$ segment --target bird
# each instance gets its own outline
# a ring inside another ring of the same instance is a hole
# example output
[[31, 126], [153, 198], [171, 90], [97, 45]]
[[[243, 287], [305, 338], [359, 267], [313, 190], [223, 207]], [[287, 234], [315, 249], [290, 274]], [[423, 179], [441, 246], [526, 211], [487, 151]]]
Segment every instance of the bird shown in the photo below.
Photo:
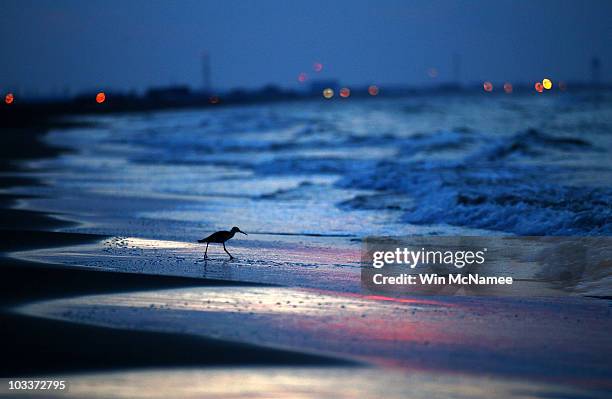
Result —
[[248, 235], [248, 234], [240, 230], [238, 227], [234, 226], [230, 231], [218, 231], [212, 234], [207, 237], [197, 241], [199, 243], [207, 243], [205, 252], [204, 259], [207, 259], [207, 255], [208, 245], [211, 243], [219, 243], [223, 244], [223, 248], [225, 252], [230, 256], [230, 260], [234, 258], [227, 250], [225, 246], [225, 242], [234, 237], [235, 233], [239, 232], [243, 234]]

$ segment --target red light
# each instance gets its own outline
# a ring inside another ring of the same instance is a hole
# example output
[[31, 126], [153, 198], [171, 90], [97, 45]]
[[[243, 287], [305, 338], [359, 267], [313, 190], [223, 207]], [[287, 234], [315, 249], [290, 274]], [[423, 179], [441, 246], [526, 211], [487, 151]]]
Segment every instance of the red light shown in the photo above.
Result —
[[558, 84], [558, 86], [561, 91], [565, 91], [567, 88], [567, 86], [565, 82], [561, 81]]
[[486, 92], [490, 92], [493, 91], [493, 84], [491, 82], [487, 81], [483, 83], [483, 87]]
[[313, 70], [316, 72], [321, 72], [323, 68], [323, 64], [319, 62], [315, 62], [313, 65]]
[[105, 93], [103, 92], [98, 92], [96, 96], [96, 102], [100, 104], [104, 102], [105, 102], [106, 98]]
[[379, 88], [375, 85], [370, 85], [368, 88], [368, 93], [372, 96], [377, 96], [379, 93]]
[[339, 93], [342, 98], [348, 98], [350, 95], [350, 89], [348, 88], [342, 88]]
[[307, 79], [307, 74], [303, 72], [298, 75], [298, 80], [300, 83], [304, 83]]
[[539, 93], [542, 93], [544, 89], [543, 84], [540, 82], [536, 82], [534, 86], [536, 91]]
[[5, 97], [5, 103], [8, 104], [12, 104], [14, 101], [14, 94], [12, 93], [7, 93]]
[[218, 96], [211, 96], [209, 99], [209, 103], [212, 104], [217, 104], [221, 101], [220, 100]]
[[508, 94], [512, 93], [513, 92], [513, 88], [512, 84], [507, 82], [508, 83], [505, 83], [503, 87], [505, 92]]
[[435, 68], [431, 68], [428, 70], [428, 74], [430, 78], [436, 78], [438, 75], [438, 70]]

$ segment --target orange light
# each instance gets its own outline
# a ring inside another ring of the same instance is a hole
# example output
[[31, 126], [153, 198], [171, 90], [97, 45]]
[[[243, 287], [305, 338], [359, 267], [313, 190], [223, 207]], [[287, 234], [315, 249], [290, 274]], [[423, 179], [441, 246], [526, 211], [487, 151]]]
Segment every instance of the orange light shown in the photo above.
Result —
[[544, 89], [544, 88], [541, 82], [536, 82], [534, 86], [536, 91], [539, 93], [542, 93]]
[[428, 74], [430, 78], [436, 78], [438, 75], [438, 70], [435, 68], [431, 68], [428, 70]]
[[483, 87], [486, 92], [491, 92], [493, 89], [493, 84], [491, 82], [487, 81], [486, 80], [483, 84]]
[[315, 62], [313, 65], [313, 70], [316, 72], [321, 72], [323, 68], [323, 64], [319, 62]]
[[14, 101], [14, 94], [12, 93], [7, 93], [5, 97], [5, 103], [8, 104], [12, 104]]
[[98, 92], [96, 96], [96, 102], [100, 104], [104, 102], [105, 102], [106, 98], [105, 93], [103, 92]]
[[217, 104], [221, 101], [220, 100], [218, 96], [211, 96], [209, 99], [209, 103], [212, 104]]
[[304, 83], [307, 79], [307, 74], [303, 72], [298, 75], [298, 80], [300, 83]]
[[509, 94], [513, 92], [513, 87], [511, 83], [506, 82], [503, 87], [505, 92], [508, 94]]
[[348, 98], [350, 95], [350, 89], [345, 87], [346, 88], [342, 88], [339, 93], [342, 98]]
[[368, 88], [368, 93], [372, 96], [377, 96], [379, 93], [379, 88], [375, 85], [370, 85]]
[[333, 97], [334, 96], [334, 92], [331, 88], [327, 88], [323, 90], [323, 94], [324, 98], [329, 99]]

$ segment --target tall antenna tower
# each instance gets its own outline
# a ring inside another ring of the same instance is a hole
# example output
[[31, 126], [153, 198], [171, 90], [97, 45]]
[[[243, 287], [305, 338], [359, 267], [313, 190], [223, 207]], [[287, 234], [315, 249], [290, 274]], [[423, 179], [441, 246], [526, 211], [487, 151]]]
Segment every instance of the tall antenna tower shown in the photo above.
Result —
[[460, 54], [456, 53], [455, 52], [452, 56], [452, 62], [453, 78], [454, 82], [453, 83], [457, 85], [461, 85], [461, 58]]
[[212, 92], [211, 71], [210, 62], [210, 57], [209, 52], [205, 51], [202, 56], [202, 67], [203, 87], [204, 91], [208, 92]]
[[592, 83], [594, 86], [598, 86], [601, 82], [601, 63], [599, 58], [594, 56], [591, 60], [591, 75]]

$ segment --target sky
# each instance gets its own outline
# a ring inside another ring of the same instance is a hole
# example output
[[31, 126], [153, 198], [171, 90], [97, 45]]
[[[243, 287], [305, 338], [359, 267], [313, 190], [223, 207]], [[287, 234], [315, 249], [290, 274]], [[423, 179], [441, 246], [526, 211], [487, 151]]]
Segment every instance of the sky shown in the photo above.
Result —
[[[0, 7], [0, 41], [1, 59], [0, 88], [35, 95], [56, 95], [93, 90], [143, 91], [150, 87], [183, 83], [197, 89], [203, 85], [202, 56], [205, 51], [210, 55], [211, 79], [215, 89], [223, 90], [237, 87], [254, 88], [269, 84], [298, 89], [315, 79], [337, 79], [344, 84], [387, 84], [420, 85], [450, 81], [454, 79], [453, 56], [460, 60], [459, 78], [462, 83], [489, 81], [532, 82], [547, 77], [559, 80], [590, 80], [590, 58], [599, 56], [602, 66], [602, 81], [612, 81], [612, 0], [505, 1], [501, 0], [444, 1], [438, 0], [314, 1], [267, 0], [131, 1], [2, 0]], [[312, 65], [318, 61], [324, 66], [321, 72], [315, 72]], [[302, 71], [308, 79], [304, 85], [297, 81]], [[438, 76], [430, 77], [433, 68]]]

